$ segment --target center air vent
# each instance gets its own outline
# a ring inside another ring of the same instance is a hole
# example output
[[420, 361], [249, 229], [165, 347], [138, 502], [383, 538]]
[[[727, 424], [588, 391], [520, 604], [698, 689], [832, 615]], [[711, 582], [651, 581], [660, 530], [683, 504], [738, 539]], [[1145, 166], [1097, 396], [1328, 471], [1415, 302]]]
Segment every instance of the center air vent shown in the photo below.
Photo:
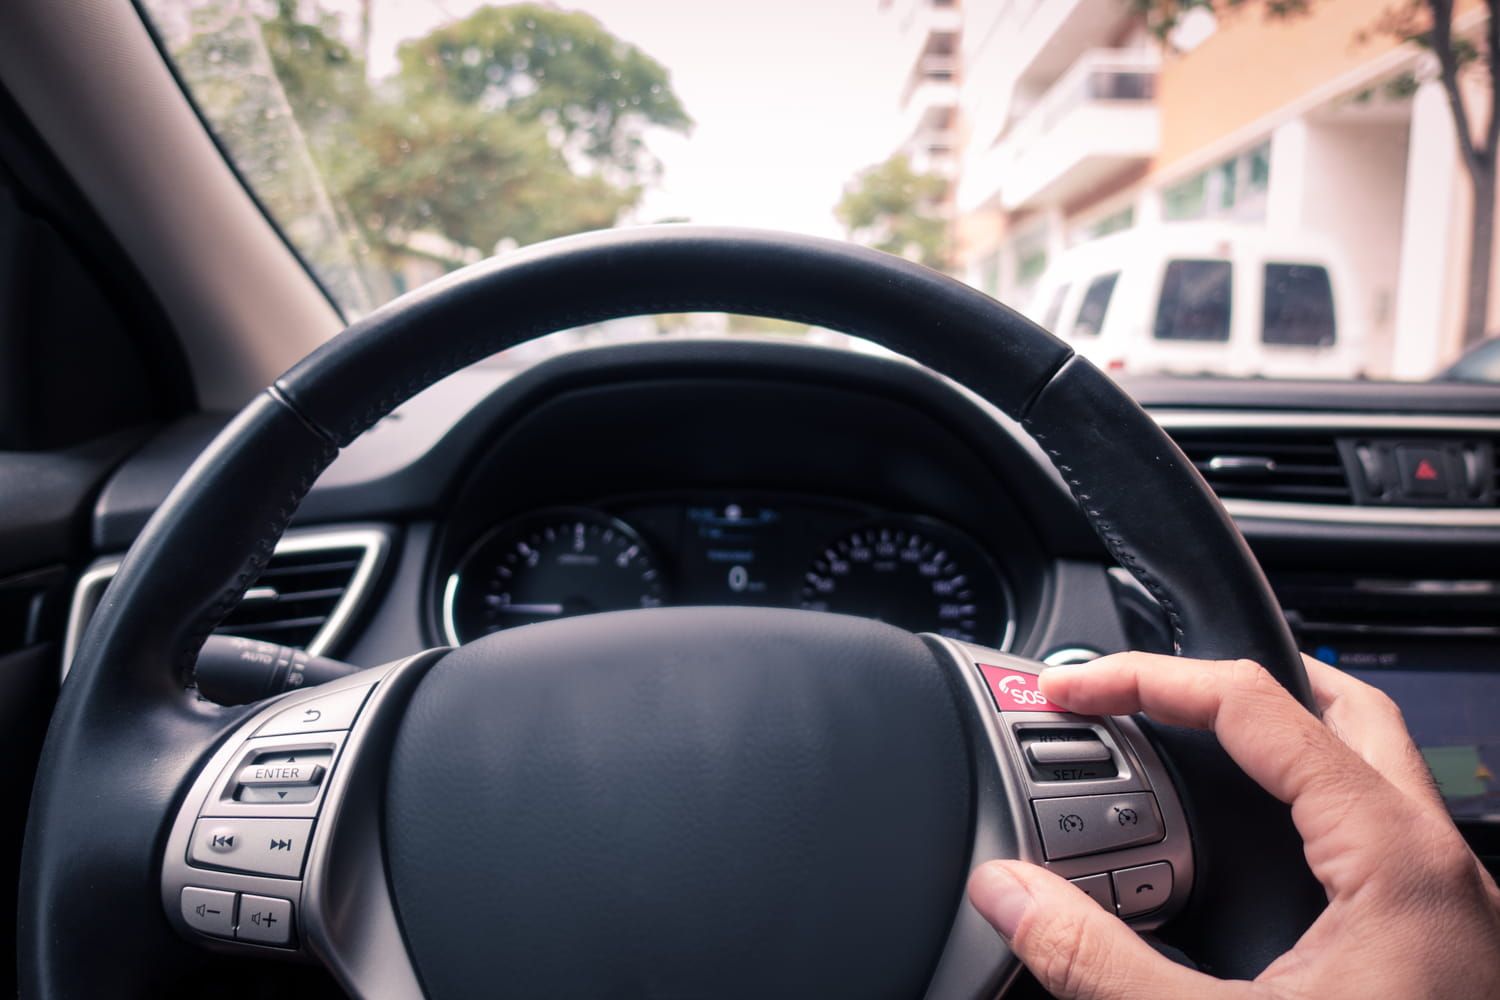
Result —
[[[335, 646], [371, 588], [388, 545], [387, 533], [375, 527], [292, 532], [281, 540], [265, 569], [216, 631], [300, 648], [322, 656]], [[65, 638], [63, 672], [65, 677], [79, 640], [121, 562], [117, 559], [98, 563], [83, 574], [75, 590]]]
[[1171, 431], [1172, 437], [1220, 498], [1327, 504], [1351, 504], [1353, 499], [1349, 479], [1333, 434], [1301, 431], [1177, 428]]

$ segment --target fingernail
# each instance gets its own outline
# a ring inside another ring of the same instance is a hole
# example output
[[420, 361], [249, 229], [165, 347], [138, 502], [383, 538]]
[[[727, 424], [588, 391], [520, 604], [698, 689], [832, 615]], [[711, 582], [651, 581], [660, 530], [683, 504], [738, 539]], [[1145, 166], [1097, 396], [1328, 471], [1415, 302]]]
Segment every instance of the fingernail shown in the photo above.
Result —
[[972, 892], [974, 904], [1006, 939], [1013, 938], [1027, 908], [1031, 902], [1031, 896], [1020, 881], [1003, 866], [996, 864], [987, 864], [977, 872]]

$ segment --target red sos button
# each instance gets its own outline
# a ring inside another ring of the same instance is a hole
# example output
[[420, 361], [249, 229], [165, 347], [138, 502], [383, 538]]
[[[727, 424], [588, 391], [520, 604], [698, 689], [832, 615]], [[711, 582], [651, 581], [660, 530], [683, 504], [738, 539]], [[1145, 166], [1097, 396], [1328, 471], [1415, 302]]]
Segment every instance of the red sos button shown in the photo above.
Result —
[[1040, 690], [1037, 675], [988, 664], [979, 663], [979, 668], [984, 676], [998, 709], [1002, 711], [1025, 712], [1062, 712], [1066, 710], [1046, 698]]

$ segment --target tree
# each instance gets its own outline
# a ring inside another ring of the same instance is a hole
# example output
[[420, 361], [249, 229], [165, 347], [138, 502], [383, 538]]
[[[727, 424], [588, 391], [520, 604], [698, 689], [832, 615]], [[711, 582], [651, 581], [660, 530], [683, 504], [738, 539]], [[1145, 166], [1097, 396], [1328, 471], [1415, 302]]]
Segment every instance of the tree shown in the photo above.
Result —
[[455, 243], [489, 253], [504, 239], [523, 245], [560, 235], [611, 226], [639, 197], [639, 187], [619, 188], [596, 176], [576, 176], [549, 142], [545, 127], [434, 95], [391, 103], [377, 103], [355, 123], [352, 143], [340, 168], [351, 175], [342, 192], [363, 230], [376, 235], [385, 252], [400, 251], [414, 232], [436, 232]]
[[461, 104], [503, 113], [519, 121], [539, 123], [558, 136], [560, 148], [573, 164], [626, 185], [655, 174], [660, 165], [644, 146], [643, 134], [650, 125], [684, 132], [693, 124], [670, 86], [669, 74], [659, 63], [637, 48], [613, 36], [592, 15], [536, 4], [485, 7], [400, 48], [400, 83], [413, 96], [441, 94]]
[[[363, 301], [349, 285], [351, 253], [385, 272], [411, 253], [413, 236], [436, 234], [462, 251], [442, 259], [449, 267], [506, 243], [524, 244], [615, 224], [639, 199], [660, 168], [644, 144], [647, 128], [688, 129], [691, 124], [661, 65], [587, 16], [536, 4], [485, 8], [401, 47], [399, 71], [390, 80], [370, 81], [361, 48], [368, 40], [369, 3], [360, 4], [355, 46], [346, 41], [343, 20], [316, 0], [221, 0], [200, 7], [191, 37], [173, 49], [203, 109], [253, 187], [340, 301]], [[338, 229], [357, 233], [352, 248]]]
[[950, 254], [949, 223], [941, 205], [949, 186], [943, 177], [915, 172], [906, 154], [896, 154], [885, 161], [862, 171], [847, 185], [835, 211], [849, 238], [880, 250], [902, 256], [934, 268], [948, 266]]
[[[1473, 193], [1463, 331], [1464, 344], [1476, 343], [1487, 335], [1496, 214], [1497, 168], [1500, 162], [1500, 0], [1484, 0], [1488, 12], [1481, 43], [1454, 31], [1455, 0], [1395, 0], [1357, 41], [1376, 34], [1430, 50], [1436, 63], [1436, 79], [1441, 83], [1454, 123], [1460, 156]], [[1307, 13], [1316, 0], [1129, 0], [1153, 32], [1165, 41], [1188, 11], [1202, 9], [1219, 12], [1260, 2], [1267, 17], [1286, 18]], [[1465, 94], [1466, 78], [1477, 81], [1486, 93], [1488, 106], [1482, 126], [1478, 131]], [[1390, 93], [1410, 94], [1420, 81], [1409, 75], [1392, 82]]]

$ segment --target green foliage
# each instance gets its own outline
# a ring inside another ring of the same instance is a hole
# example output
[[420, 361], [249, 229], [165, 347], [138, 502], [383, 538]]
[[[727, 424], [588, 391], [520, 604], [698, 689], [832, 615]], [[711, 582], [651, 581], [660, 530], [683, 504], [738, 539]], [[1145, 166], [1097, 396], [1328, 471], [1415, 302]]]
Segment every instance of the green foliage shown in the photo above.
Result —
[[[659, 62], [610, 34], [593, 17], [532, 3], [485, 8], [401, 47], [399, 71], [388, 81], [370, 82], [364, 59], [344, 38], [342, 20], [313, 0], [201, 0], [185, 43], [173, 50], [196, 99], [257, 193], [338, 299], [361, 309], [385, 295], [386, 274], [405, 257], [422, 256], [452, 266], [504, 244], [523, 244], [614, 224], [639, 202], [644, 186], [660, 169], [643, 142], [647, 128], [687, 129], [692, 125]], [[431, 244], [434, 236], [454, 249], [436, 257], [411, 242]]]
[[453, 101], [437, 94], [393, 104], [377, 103], [355, 123], [351, 155], [338, 169], [349, 175], [343, 193], [358, 222], [368, 232], [378, 234], [387, 248], [400, 247], [411, 233], [434, 232], [462, 246], [488, 251], [505, 239], [524, 245], [562, 234], [611, 226], [639, 197], [638, 187], [618, 188], [594, 176], [574, 176], [558, 151], [553, 149], [542, 126]]
[[643, 146], [642, 133], [649, 125], [684, 131], [693, 124], [671, 88], [668, 72], [649, 55], [613, 36], [588, 14], [530, 3], [482, 8], [470, 16], [400, 48], [401, 80], [410, 94], [440, 94], [462, 104], [500, 111], [523, 122], [538, 122], [561, 133], [564, 150], [595, 168], [632, 177], [657, 170], [657, 164]]
[[947, 266], [950, 252], [950, 227], [941, 204], [947, 192], [947, 181], [940, 176], [916, 173], [905, 154], [897, 154], [879, 164], [861, 171], [846, 188], [834, 212], [852, 240], [937, 268]]

